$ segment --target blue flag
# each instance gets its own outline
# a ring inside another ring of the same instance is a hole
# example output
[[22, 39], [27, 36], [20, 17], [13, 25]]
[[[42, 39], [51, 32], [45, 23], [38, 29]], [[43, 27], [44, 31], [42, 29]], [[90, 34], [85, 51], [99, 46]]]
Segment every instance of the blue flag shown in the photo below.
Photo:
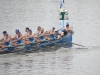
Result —
[[64, 3], [64, 0], [62, 0], [60, 4], [60, 8], [62, 8]]

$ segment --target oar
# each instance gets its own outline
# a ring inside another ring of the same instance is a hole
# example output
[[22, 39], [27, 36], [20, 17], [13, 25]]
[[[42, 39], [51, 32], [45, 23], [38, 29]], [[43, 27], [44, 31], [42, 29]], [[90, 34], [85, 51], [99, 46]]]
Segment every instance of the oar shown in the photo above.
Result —
[[78, 44], [70, 42], [66, 42], [68, 43], [79, 46], [83, 47], [87, 47], [79, 44]]
[[80, 45], [81, 44], [71, 43], [72, 44], [83, 47], [87, 47], [86, 46]]

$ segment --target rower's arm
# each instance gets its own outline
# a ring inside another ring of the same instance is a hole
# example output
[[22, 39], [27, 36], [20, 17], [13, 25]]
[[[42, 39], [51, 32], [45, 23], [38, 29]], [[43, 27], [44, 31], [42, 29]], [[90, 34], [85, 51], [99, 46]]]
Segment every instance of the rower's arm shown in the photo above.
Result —
[[13, 40], [18, 36], [14, 35], [14, 37], [10, 39], [14, 39]]
[[12, 38], [8, 38], [5, 42], [9, 42], [11, 39]]
[[68, 31], [71, 31], [69, 28]]
[[43, 33], [43, 35], [48, 36], [50, 32], [50, 30], [46, 31]]
[[8, 42], [11, 40], [11, 36], [9, 35], [7, 40], [5, 41]]
[[33, 33], [30, 37], [29, 35], [29, 38], [34, 38], [34, 34]]
[[72, 30], [68, 28], [67, 31], [67, 32], [71, 32]]
[[49, 34], [51, 30], [48, 30], [47, 33]]
[[23, 39], [23, 35], [21, 33], [21, 35], [18, 39], [18, 40], [22, 40]]
[[23, 38], [27, 37], [28, 36], [26, 32], [23, 36]]
[[4, 38], [3, 36], [0, 40], [1, 42]]
[[55, 36], [56, 32], [54, 31], [51, 33], [49, 34], [54, 34]]
[[33, 37], [37, 34], [33, 34], [32, 37]]
[[39, 32], [37, 31], [33, 36], [37, 35]]
[[22, 36], [17, 40], [22, 40], [23, 36]]
[[37, 35], [39, 32], [38, 31], [34, 34]]

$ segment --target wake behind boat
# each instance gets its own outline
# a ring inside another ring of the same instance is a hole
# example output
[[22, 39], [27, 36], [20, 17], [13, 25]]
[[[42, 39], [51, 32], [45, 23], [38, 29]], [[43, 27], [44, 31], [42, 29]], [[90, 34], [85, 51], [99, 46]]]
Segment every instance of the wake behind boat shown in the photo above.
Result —
[[53, 47], [57, 48], [55, 47], [72, 47], [72, 35], [73, 33], [72, 28], [71, 30], [69, 25], [68, 18], [68, 11], [63, 9], [64, 0], [62, 0], [61, 4], [60, 5], [60, 9], [61, 9], [59, 13], [60, 19], [59, 18], [60, 22], [60, 24], [59, 22], [61, 28], [60, 29], [55, 31], [55, 27], [51, 27], [53, 28], [49, 30], [44, 32], [44, 28], [43, 28], [39, 26], [37, 28], [37, 32], [34, 34], [33, 34], [31, 29], [27, 27], [26, 29], [25, 27], [26, 34], [24, 35], [22, 35], [21, 31], [18, 29], [15, 30], [15, 35], [16, 36], [12, 37], [5, 31], [3, 33], [4, 37], [1, 39], [0, 40], [4, 42], [0, 43], [0, 54], [10, 53], [21, 52], [25, 52], [34, 51], [34, 50], [36, 51], [40, 49], [44, 49]]

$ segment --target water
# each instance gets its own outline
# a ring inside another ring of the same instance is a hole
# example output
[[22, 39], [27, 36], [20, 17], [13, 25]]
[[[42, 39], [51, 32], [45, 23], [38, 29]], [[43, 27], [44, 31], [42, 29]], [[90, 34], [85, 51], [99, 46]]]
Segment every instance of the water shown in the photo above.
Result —
[[[100, 60], [99, 61], [100, 55], [100, 39], [99, 41], [100, 35], [99, 31], [100, 29], [100, 10], [99, 3], [100, 5], [100, 0], [72, 0], [65, 0], [65, 6], [69, 13], [69, 20], [71, 27], [72, 25], [74, 29], [73, 42], [79, 44], [80, 44], [87, 47], [83, 47], [74, 45], [74, 47], [69, 49], [70, 48], [61, 48], [55, 51], [45, 52], [32, 53], [20, 54], [14, 54], [16, 53], [0, 55], [0, 75], [46, 75], [100, 75], [99, 68], [100, 70], [100, 64], [99, 66]], [[54, 26], [55, 26], [57, 30], [59, 28], [58, 24], [59, 18], [58, 12], [59, 8], [60, 0], [14, 0], [0, 0], [0, 37], [2, 37], [2, 31], [7, 30], [9, 34], [14, 35], [14, 31], [16, 28], [20, 29], [22, 33], [24, 33], [24, 29], [25, 27], [29, 27], [34, 31], [32, 32], [36, 32], [36, 28], [39, 24], [41, 26], [46, 30], [47, 30]]]

